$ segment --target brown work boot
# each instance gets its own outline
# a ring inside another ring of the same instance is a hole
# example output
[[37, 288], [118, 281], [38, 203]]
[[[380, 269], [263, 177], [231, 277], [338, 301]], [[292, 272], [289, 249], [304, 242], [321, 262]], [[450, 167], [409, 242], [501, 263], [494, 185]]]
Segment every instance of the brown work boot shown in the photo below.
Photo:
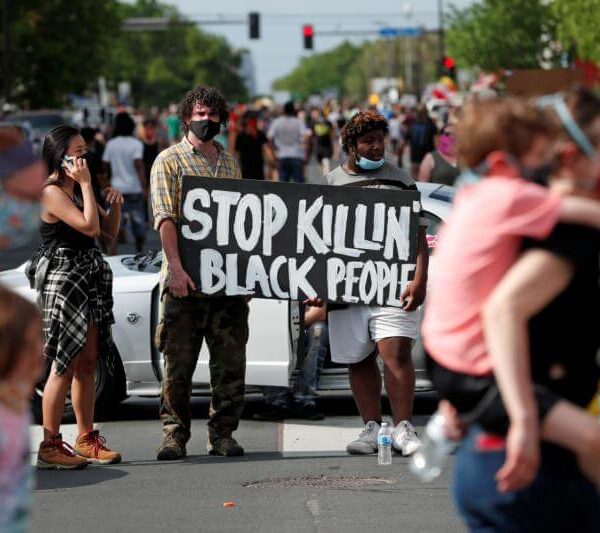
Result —
[[88, 465], [87, 461], [77, 455], [71, 446], [62, 440], [62, 435], [59, 433], [41, 443], [39, 448], [37, 464], [37, 468], [42, 469], [69, 470], [83, 469]]
[[161, 461], [168, 460], [176, 460], [185, 458], [187, 453], [186, 450], [186, 443], [184, 438], [177, 432], [166, 433], [163, 439], [161, 446], [157, 451], [157, 460]]
[[91, 430], [77, 438], [75, 446], [75, 452], [81, 457], [85, 459], [90, 463], [105, 465], [119, 463], [121, 460], [121, 454], [106, 447], [106, 439], [100, 435], [98, 430]]
[[209, 454], [215, 456], [236, 457], [244, 455], [244, 449], [238, 444], [236, 440], [230, 437], [218, 437], [210, 441], [207, 446]]

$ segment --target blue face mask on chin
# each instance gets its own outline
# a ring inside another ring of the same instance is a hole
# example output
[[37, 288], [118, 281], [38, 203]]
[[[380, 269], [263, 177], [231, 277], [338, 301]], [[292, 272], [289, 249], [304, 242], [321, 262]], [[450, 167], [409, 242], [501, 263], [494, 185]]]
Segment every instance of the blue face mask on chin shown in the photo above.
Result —
[[359, 156], [356, 162], [357, 166], [363, 170], [367, 171], [371, 171], [379, 169], [383, 166], [385, 162], [385, 158], [375, 161], [371, 160], [362, 156]]

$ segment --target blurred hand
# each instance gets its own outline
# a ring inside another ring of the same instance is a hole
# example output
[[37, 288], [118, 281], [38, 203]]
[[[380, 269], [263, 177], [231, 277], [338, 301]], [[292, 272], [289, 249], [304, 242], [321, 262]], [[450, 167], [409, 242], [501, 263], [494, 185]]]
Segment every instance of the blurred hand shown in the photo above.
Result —
[[86, 159], [80, 158], [74, 158], [71, 163], [67, 162], [64, 163], [63, 167], [68, 177], [69, 177], [81, 185], [84, 184], [91, 184], [91, 177], [87, 163]]
[[446, 400], [440, 400], [437, 411], [445, 418], [445, 436], [449, 439], [455, 441], [461, 440], [465, 433], [467, 428], [464, 422], [461, 421], [457, 410], [451, 403]]
[[311, 307], [322, 307], [323, 305], [323, 301], [321, 298], [315, 297], [310, 297], [312, 298], [308, 298], [302, 302], [303, 304], [308, 306]]
[[411, 281], [400, 297], [402, 301], [402, 309], [406, 311], [415, 311], [424, 301], [426, 293], [426, 283]]
[[169, 267], [169, 280], [168, 285], [171, 296], [179, 298], [188, 296], [191, 291], [195, 291], [195, 284], [189, 275], [181, 268], [173, 268]]
[[540, 463], [540, 447], [538, 427], [537, 423], [511, 423], [508, 431], [506, 443], [506, 457], [505, 462], [496, 475], [497, 486], [500, 493], [519, 490], [528, 486], [535, 479]]
[[105, 199], [111, 207], [116, 206], [120, 207], [123, 204], [124, 200], [122, 193], [118, 190], [114, 188], [109, 186], [104, 189]]

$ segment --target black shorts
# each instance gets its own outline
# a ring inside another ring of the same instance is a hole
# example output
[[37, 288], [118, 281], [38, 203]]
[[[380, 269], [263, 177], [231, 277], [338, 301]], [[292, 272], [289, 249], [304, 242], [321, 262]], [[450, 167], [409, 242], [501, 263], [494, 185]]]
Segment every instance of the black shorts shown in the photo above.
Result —
[[[494, 376], [474, 376], [452, 371], [438, 364], [434, 359], [427, 355], [426, 359], [429, 376], [441, 397], [449, 401], [458, 411], [462, 420], [469, 424], [478, 424], [486, 431], [503, 435], [508, 431], [509, 423], [509, 418]], [[561, 398], [560, 396], [544, 385], [534, 384], [534, 393], [537, 404], [540, 423]]]

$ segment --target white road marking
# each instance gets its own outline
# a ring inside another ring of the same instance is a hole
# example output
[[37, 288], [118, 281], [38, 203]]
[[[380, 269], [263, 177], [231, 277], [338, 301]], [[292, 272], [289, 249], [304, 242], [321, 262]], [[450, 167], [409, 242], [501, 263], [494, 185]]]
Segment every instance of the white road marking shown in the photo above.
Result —
[[332, 456], [347, 456], [346, 445], [357, 438], [364, 425], [360, 417], [329, 417], [322, 421], [313, 422], [307, 421], [292, 421], [283, 423], [283, 438], [282, 453], [284, 457], [303, 456], [317, 456], [321, 455]]
[[[37, 455], [40, 443], [43, 441], [43, 427], [40, 425], [32, 425], [30, 428], [30, 463], [34, 466], [37, 462]], [[74, 447], [78, 433], [77, 424], [63, 424], [60, 429], [64, 441]], [[102, 424], [94, 424], [94, 429], [101, 429]]]

